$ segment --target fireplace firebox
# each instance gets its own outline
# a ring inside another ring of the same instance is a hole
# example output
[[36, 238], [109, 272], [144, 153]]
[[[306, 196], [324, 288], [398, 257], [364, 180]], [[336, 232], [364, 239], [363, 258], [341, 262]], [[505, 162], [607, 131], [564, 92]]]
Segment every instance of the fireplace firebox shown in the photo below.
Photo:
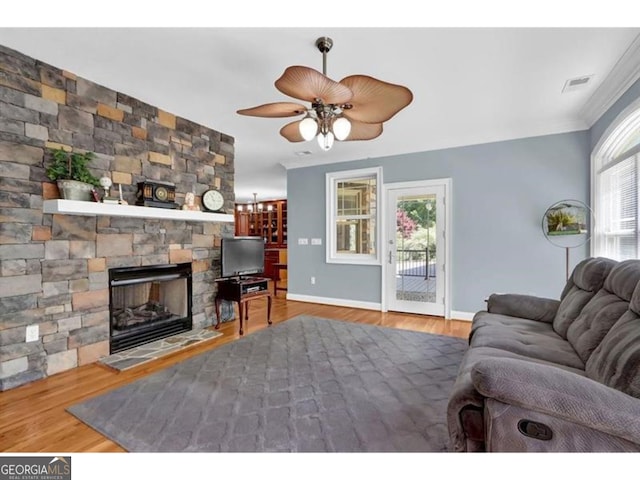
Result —
[[192, 329], [192, 269], [190, 263], [173, 265], [158, 265], [139, 267], [114, 268], [109, 270], [110, 322], [110, 352], [114, 353], [162, 338]]

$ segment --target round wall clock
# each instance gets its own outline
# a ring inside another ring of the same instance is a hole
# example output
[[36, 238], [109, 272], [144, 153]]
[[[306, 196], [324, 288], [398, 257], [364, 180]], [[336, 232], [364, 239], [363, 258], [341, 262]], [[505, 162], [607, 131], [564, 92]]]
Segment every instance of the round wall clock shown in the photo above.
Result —
[[217, 190], [209, 189], [202, 194], [202, 204], [205, 210], [212, 212], [216, 212], [221, 210], [224, 204], [224, 198], [221, 193]]

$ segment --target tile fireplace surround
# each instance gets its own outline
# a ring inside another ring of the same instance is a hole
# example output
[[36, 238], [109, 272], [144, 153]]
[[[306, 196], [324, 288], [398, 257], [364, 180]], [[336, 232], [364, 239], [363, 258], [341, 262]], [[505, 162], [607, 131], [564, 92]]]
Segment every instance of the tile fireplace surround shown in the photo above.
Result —
[[[234, 138], [190, 121], [7, 48], [0, 46], [0, 390], [5, 390], [94, 361], [109, 353], [108, 269], [118, 267], [191, 263], [193, 272], [192, 308], [194, 329], [211, 324], [214, 317], [215, 278], [220, 275], [219, 254], [220, 237], [233, 235], [233, 215], [208, 215], [202, 212], [183, 212], [134, 206], [137, 182], [145, 180], [169, 181], [176, 184], [177, 202], [182, 204], [185, 193], [193, 191], [198, 195], [210, 188], [218, 188], [225, 197], [224, 210], [233, 213]], [[44, 176], [49, 148], [60, 148], [97, 153], [90, 167], [96, 176], [110, 175], [114, 184], [121, 184], [128, 207], [59, 201], [57, 187]], [[38, 340], [26, 342], [27, 326], [38, 325]]]

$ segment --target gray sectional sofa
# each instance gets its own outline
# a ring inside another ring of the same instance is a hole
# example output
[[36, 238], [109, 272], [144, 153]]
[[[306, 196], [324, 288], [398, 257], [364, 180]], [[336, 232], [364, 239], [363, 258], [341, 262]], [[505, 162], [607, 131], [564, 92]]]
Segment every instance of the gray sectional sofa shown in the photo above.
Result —
[[577, 265], [558, 300], [512, 294], [489, 296], [487, 310], [474, 315], [468, 350], [463, 359], [448, 405], [448, 423], [452, 450], [457, 451], [570, 451], [586, 452], [640, 451], [640, 260], [615, 261], [603, 258], [589, 258]]

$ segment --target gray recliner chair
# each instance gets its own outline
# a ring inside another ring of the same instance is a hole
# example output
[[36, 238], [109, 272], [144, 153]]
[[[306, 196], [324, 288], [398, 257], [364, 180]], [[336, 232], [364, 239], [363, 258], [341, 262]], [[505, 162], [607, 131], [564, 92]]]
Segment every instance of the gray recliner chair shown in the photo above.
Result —
[[522, 295], [493, 295], [489, 298], [487, 311], [480, 312], [474, 317], [469, 348], [464, 357], [448, 405], [448, 422], [452, 449], [456, 451], [640, 451], [640, 278], [640, 259], [618, 262], [601, 258], [590, 258], [576, 266], [558, 301]]

